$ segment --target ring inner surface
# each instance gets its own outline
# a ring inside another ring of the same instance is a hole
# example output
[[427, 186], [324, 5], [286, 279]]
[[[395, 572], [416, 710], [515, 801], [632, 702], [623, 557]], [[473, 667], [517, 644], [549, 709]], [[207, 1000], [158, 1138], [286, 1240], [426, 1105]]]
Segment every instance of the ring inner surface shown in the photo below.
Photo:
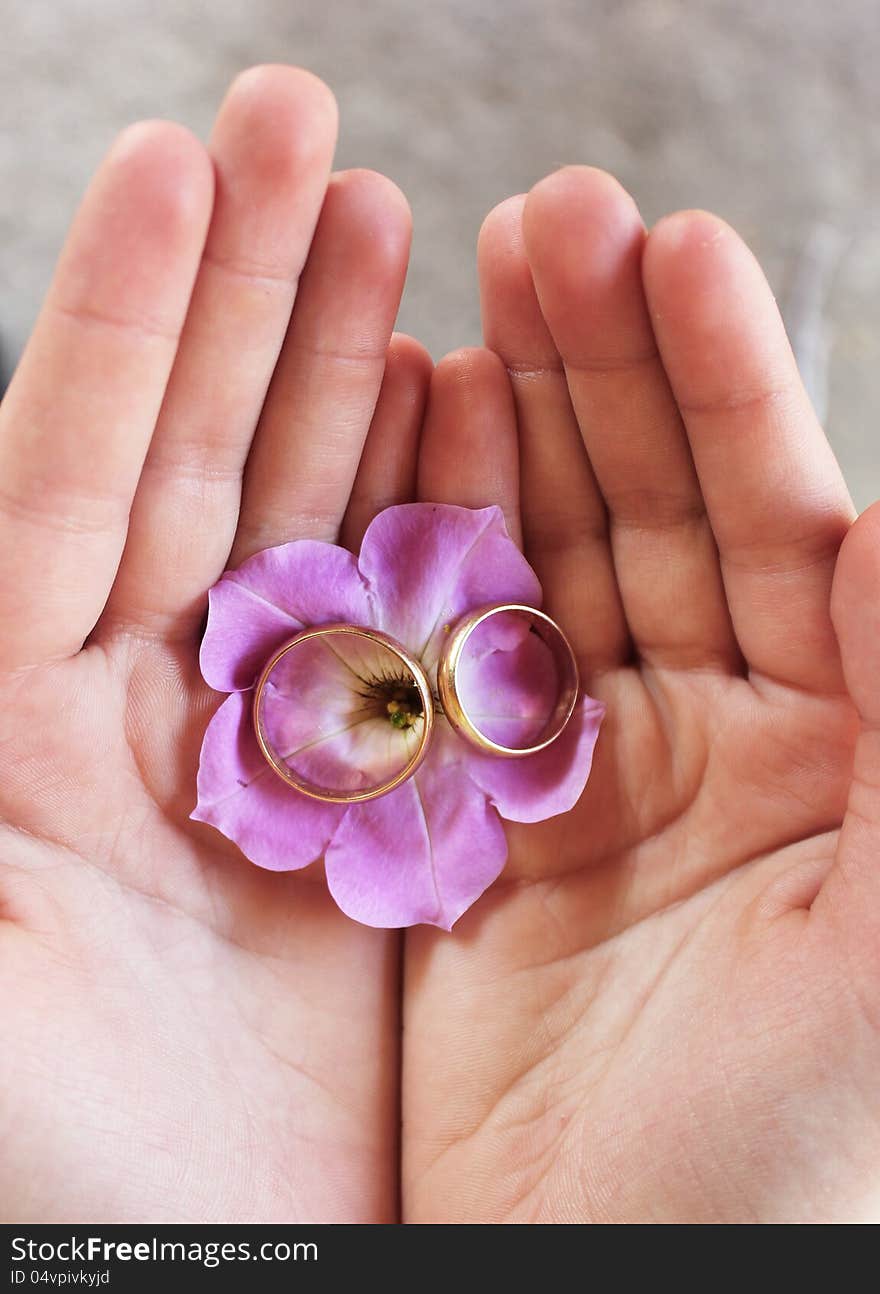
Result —
[[285, 647], [264, 674], [256, 705], [255, 720], [263, 751], [276, 771], [296, 786], [329, 796], [368, 798], [400, 783], [414, 764], [426, 742], [426, 706], [431, 704], [414, 672], [419, 668], [370, 631], [349, 627], [331, 627], [305, 632]]
[[563, 729], [572, 709], [572, 668], [564, 642], [543, 620], [528, 611], [502, 610], [479, 621], [462, 645], [456, 669], [456, 692], [466, 719], [487, 741], [511, 751], [530, 751]]

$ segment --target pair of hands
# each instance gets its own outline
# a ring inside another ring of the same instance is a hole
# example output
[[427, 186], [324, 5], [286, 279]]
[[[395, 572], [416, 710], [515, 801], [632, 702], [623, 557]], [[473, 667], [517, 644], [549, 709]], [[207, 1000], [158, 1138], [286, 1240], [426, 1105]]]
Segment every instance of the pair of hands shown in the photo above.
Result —
[[[761, 1221], [869, 1218], [880, 1197], [880, 512], [859, 519], [801, 387], [771, 294], [755, 262], [728, 226], [700, 212], [668, 217], [646, 237], [633, 201], [607, 175], [584, 168], [562, 170], [490, 214], [478, 246], [487, 349], [456, 352], [435, 368], [416, 341], [391, 334], [409, 254], [408, 206], [390, 181], [363, 170], [329, 175], [337, 122], [330, 92], [306, 72], [270, 66], [240, 76], [221, 108], [208, 150], [173, 124], [139, 124], [118, 140], [85, 197], [30, 344], [0, 411], [0, 954], [6, 1039], [0, 1055], [0, 1196], [7, 1221], [390, 1221], [456, 1220]], [[306, 535], [356, 546], [376, 510], [417, 496], [472, 506], [500, 503], [581, 658], [587, 688], [609, 706], [590, 783], [575, 812], [532, 828], [510, 827], [510, 861], [502, 878], [449, 935], [422, 927], [401, 935], [359, 928], [334, 909], [318, 867], [280, 876], [251, 867], [214, 831], [189, 821], [201, 735], [218, 699], [201, 682], [196, 658], [207, 589], [227, 566], [266, 546]]]

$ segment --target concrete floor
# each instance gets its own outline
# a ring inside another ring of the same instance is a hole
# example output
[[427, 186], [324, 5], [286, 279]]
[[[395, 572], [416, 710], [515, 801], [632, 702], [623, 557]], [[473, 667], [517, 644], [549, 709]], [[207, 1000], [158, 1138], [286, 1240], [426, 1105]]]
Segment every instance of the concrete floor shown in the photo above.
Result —
[[404, 188], [413, 205], [417, 237], [400, 326], [417, 333], [436, 354], [479, 338], [473, 240], [487, 208], [565, 161], [584, 161], [607, 167], [633, 190], [649, 222], [671, 208], [698, 205], [716, 209], [739, 228], [762, 259], [780, 298], [803, 367], [860, 506], [880, 495], [880, 451], [875, 427], [880, 406], [880, 127], [880, 12], [871, 0], [586, 0], [437, 0], [432, 6], [402, 0], [338, 0], [322, 5], [303, 0], [6, 0], [0, 61], [4, 126], [0, 138], [0, 332], [9, 368], [35, 315], [73, 206], [94, 165], [118, 128], [141, 115], [174, 116], [204, 134], [227, 82], [242, 66], [265, 60], [304, 63], [325, 78], [337, 93], [343, 118], [338, 165], [367, 165], [386, 171]]

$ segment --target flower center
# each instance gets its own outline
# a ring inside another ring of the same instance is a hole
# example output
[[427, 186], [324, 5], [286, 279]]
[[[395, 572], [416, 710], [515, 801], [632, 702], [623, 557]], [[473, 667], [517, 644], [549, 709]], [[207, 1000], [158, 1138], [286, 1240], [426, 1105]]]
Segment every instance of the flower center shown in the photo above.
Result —
[[402, 731], [413, 727], [423, 715], [423, 707], [420, 692], [410, 676], [372, 679], [367, 682], [362, 694], [376, 717], [384, 718], [395, 728]]

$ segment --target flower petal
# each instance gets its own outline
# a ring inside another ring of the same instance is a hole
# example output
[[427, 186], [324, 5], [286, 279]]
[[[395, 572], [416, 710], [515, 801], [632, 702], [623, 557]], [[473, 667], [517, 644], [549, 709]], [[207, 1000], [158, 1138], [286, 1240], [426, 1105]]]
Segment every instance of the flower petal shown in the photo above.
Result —
[[579, 703], [566, 729], [554, 743], [537, 754], [520, 758], [496, 758], [464, 746], [467, 772], [472, 781], [486, 793], [504, 819], [524, 823], [537, 822], [570, 810], [580, 798], [590, 773], [593, 751], [606, 706], [585, 695]]
[[499, 507], [476, 510], [442, 504], [407, 504], [390, 507], [378, 515], [366, 530], [358, 565], [374, 593], [379, 619], [379, 626], [415, 653], [427, 670], [435, 667], [447, 624], [454, 623], [462, 614], [488, 602], [515, 601], [539, 607], [542, 590], [534, 572], [507, 533]]
[[305, 626], [341, 621], [367, 626], [376, 619], [370, 596], [351, 553], [336, 545], [313, 540], [298, 540], [256, 553], [236, 570], [226, 572], [210, 591], [208, 620], [200, 652], [201, 671], [207, 683], [218, 691], [239, 691], [252, 687], [263, 665], [275, 649]]
[[456, 763], [435, 763], [430, 755], [428, 764], [416, 776], [388, 796], [351, 808], [326, 853], [327, 884], [340, 909], [361, 923], [382, 928], [398, 928], [425, 922], [448, 930], [498, 876], [506, 861], [507, 847], [503, 826], [483, 793], [470, 783]]
[[314, 801], [288, 786], [270, 769], [259, 749], [253, 729], [250, 712], [251, 694], [238, 692], [226, 698], [207, 728], [202, 748], [198, 778], [198, 802], [191, 818], [212, 824], [237, 845], [252, 862], [267, 869], [281, 871], [300, 869], [321, 856], [346, 813], [346, 807]]

